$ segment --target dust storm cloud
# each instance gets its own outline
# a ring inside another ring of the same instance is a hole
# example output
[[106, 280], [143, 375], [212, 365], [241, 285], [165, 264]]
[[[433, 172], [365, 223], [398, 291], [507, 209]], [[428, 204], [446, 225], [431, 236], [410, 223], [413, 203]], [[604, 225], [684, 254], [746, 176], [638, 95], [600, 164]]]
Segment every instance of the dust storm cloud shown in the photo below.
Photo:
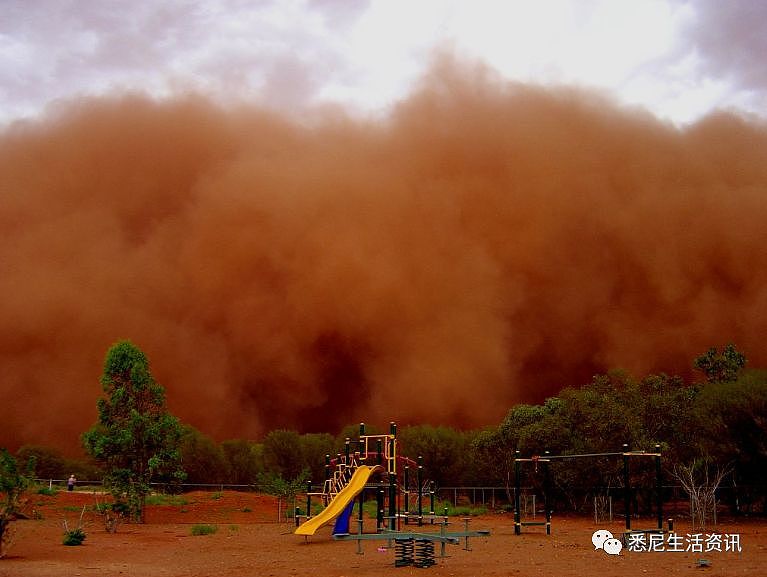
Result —
[[640, 111], [622, 109], [596, 95], [498, 82], [481, 71], [437, 68], [384, 119], [357, 120], [335, 110], [300, 119], [249, 107], [223, 109], [201, 98], [156, 101], [139, 95], [119, 95], [64, 104], [42, 121], [11, 126], [0, 135], [0, 406], [4, 406], [0, 445], [43, 443], [76, 446], [78, 435], [94, 421], [103, 353], [116, 340], [129, 337], [149, 355], [157, 379], [166, 387], [170, 407], [179, 417], [217, 438], [253, 438], [274, 427], [333, 431], [346, 423], [399, 421], [474, 426], [495, 422], [517, 401], [534, 402], [607, 369], [687, 371], [692, 358], [710, 346], [735, 341], [756, 367], [767, 362], [761, 346], [767, 314], [767, 131], [762, 123], [719, 113], [681, 130]]

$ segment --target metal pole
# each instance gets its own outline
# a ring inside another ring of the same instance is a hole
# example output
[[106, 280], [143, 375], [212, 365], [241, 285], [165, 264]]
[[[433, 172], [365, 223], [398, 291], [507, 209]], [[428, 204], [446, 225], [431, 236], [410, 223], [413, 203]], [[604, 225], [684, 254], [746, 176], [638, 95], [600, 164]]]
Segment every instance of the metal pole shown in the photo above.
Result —
[[350, 438], [347, 437], [345, 440], [345, 463], [348, 467], [351, 463], [350, 458]]
[[409, 485], [409, 467], [406, 463], [404, 470], [404, 503], [405, 525], [409, 524], [409, 498], [410, 494]]
[[392, 531], [396, 530], [396, 474], [390, 471], [389, 476], [389, 529]]
[[520, 464], [518, 460], [520, 455], [520, 451], [516, 449], [514, 465], [515, 475], [514, 511], [515, 534], [520, 536], [521, 532], [520, 496]]
[[311, 481], [307, 481], [306, 510], [306, 515], [307, 521], [311, 516], [311, 497], [312, 485]]
[[367, 443], [363, 438], [365, 435], [365, 423], [361, 422], [359, 425], [359, 443], [360, 461], [363, 462], [367, 459]]
[[365, 491], [364, 486], [359, 495], [358, 518], [358, 533], [362, 534], [364, 520], [363, 513], [363, 507], [365, 499]]
[[629, 444], [623, 444], [624, 453], [623, 456], [623, 467], [624, 489], [625, 527], [627, 531], [631, 531], [631, 492], [630, 481], [629, 458], [628, 454], [629, 448]]
[[661, 449], [660, 444], [656, 444], [655, 447], [657, 454], [655, 458], [656, 474], [656, 481], [657, 517], [658, 529], [660, 532], [663, 528], [663, 505], [662, 482], [662, 478], [661, 455], [660, 456]]
[[[544, 469], [544, 501], [546, 525], [546, 534], [551, 535], [551, 514], [549, 498], [550, 490], [550, 474], [549, 467], [550, 463], [546, 460], [542, 462]], [[544, 458], [548, 457], [550, 451], [544, 451]]]
[[432, 517], [432, 525], [433, 523], [433, 517], [435, 514], [435, 493], [433, 483], [430, 487], [430, 514]]
[[396, 439], [397, 427], [396, 423], [392, 421], [390, 424], [389, 456], [388, 468], [389, 472], [396, 474]]
[[377, 492], [377, 530], [380, 530], [383, 523], [384, 517], [384, 508], [383, 510], [384, 502], [384, 488], [379, 488]]
[[423, 522], [422, 497], [422, 478], [423, 464], [422, 466], [423, 457], [419, 455], [418, 458], [417, 478], [418, 510], [418, 525], [421, 526]]

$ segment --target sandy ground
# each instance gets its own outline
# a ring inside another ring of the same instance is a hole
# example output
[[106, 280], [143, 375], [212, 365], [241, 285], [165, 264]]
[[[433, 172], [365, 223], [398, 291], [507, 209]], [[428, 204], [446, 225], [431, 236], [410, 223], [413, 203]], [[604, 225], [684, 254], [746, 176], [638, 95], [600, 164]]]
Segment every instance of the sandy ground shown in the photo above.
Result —
[[[328, 526], [307, 540], [292, 534], [293, 525], [277, 522], [277, 504], [274, 498], [242, 493], [194, 493], [183, 496], [187, 503], [148, 507], [146, 525], [122, 524], [116, 534], [106, 533], [99, 517], [85, 514], [86, 541], [79, 547], [62, 546], [62, 519], [67, 519], [71, 527], [76, 525], [82, 506], [94, 504], [94, 495], [85, 492], [61, 493], [54, 497], [31, 496], [27, 506], [33, 518], [15, 523], [15, 539], [0, 565], [0, 576], [50, 576], [201, 577], [266, 576], [357, 577], [391, 575], [474, 576], [523, 576], [527, 575], [586, 576], [662, 575], [759, 576], [767, 575], [767, 522], [760, 520], [723, 521], [707, 533], [739, 535], [741, 552], [635, 552], [624, 550], [615, 557], [594, 549], [590, 536], [599, 528], [621, 533], [621, 523], [595, 525], [592, 519], [554, 517], [552, 536], [546, 536], [541, 527], [530, 528], [522, 536], [514, 536], [512, 516], [508, 513], [490, 514], [472, 519], [470, 529], [490, 529], [491, 536], [470, 539], [470, 551], [459, 545], [447, 545], [445, 558], [440, 558], [438, 544], [436, 565], [425, 569], [394, 566], [394, 552], [385, 541], [365, 541], [360, 556], [356, 542], [333, 541]], [[212, 535], [192, 536], [192, 526], [202, 523], [216, 525], [217, 531]], [[683, 537], [690, 529], [677, 520], [676, 531]], [[448, 530], [463, 530], [462, 521], [455, 519]], [[709, 567], [700, 567], [699, 559], [708, 560]], [[424, 529], [437, 532], [436, 526]]]

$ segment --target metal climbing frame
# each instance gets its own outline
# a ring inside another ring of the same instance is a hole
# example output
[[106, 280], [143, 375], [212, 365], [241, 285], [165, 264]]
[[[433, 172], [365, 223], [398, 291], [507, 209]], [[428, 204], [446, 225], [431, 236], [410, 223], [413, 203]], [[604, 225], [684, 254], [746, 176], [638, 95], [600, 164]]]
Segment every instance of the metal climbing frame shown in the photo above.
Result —
[[[516, 450], [515, 463], [515, 534], [520, 535], [522, 526], [531, 525], [545, 525], [547, 535], [551, 530], [551, 512], [549, 508], [549, 464], [552, 460], [563, 459], [588, 458], [616, 456], [621, 456], [623, 461], [624, 501], [626, 534], [637, 530], [631, 530], [631, 513], [632, 492], [630, 472], [630, 459], [638, 457], [650, 457], [655, 459], [656, 485], [656, 496], [657, 528], [640, 531], [645, 532], [663, 532], [663, 506], [661, 458], [660, 445], [656, 443], [654, 452], [638, 451], [631, 451], [628, 444], [623, 444], [623, 450], [619, 452], [551, 455], [546, 451], [543, 457], [537, 456], [530, 458], [519, 458], [520, 451]], [[542, 523], [530, 522], [522, 522], [520, 508], [520, 463], [527, 462], [534, 463], [537, 471], [538, 463], [542, 464], [544, 472], [544, 494], [546, 521]]]

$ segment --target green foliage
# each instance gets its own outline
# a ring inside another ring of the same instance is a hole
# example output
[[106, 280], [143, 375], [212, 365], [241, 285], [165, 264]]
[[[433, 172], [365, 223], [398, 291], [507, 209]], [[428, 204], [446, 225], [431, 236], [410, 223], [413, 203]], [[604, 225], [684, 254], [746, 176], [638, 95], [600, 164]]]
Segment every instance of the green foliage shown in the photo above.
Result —
[[225, 440], [221, 445], [228, 470], [228, 482], [235, 484], [252, 484], [256, 482], [258, 473], [263, 469], [263, 459], [260, 445], [244, 440], [238, 439]]
[[191, 529], [191, 535], [196, 536], [210, 535], [216, 533], [218, 529], [217, 525], [201, 524], [194, 524]]
[[20, 462], [27, 462], [31, 460], [34, 462], [34, 476], [38, 478], [44, 478], [49, 479], [66, 477], [72, 472], [68, 472], [66, 461], [58, 449], [34, 445], [24, 445], [18, 449], [16, 455]]
[[58, 489], [55, 487], [49, 487], [45, 486], [47, 487], [41, 487], [37, 489], [37, 494], [43, 495], [46, 496], [54, 496], [58, 493]]
[[181, 506], [189, 504], [189, 500], [181, 495], [171, 495], [159, 493], [155, 493], [147, 496], [145, 500], [145, 505], [162, 505]]
[[227, 482], [228, 465], [222, 448], [210, 438], [191, 426], [185, 424], [183, 431], [179, 448], [187, 482], [192, 483], [211, 484]]
[[704, 373], [709, 383], [720, 382], [731, 382], [736, 380], [740, 371], [745, 365], [747, 361], [746, 357], [736, 349], [734, 345], [731, 343], [725, 346], [720, 354], [715, 347], [710, 348], [705, 354], [696, 358], [694, 362], [694, 367]]
[[[310, 433], [301, 436], [301, 452], [303, 456], [303, 467], [308, 467], [310, 472], [310, 479], [317, 480], [324, 479], [325, 459], [326, 454], [333, 455], [339, 451], [334, 450], [336, 446], [334, 437], [330, 434]], [[343, 444], [338, 450], [343, 452]]]
[[691, 445], [696, 450], [692, 457], [709, 456], [721, 465], [732, 463], [741, 483], [762, 483], [767, 465], [767, 371], [747, 371], [736, 381], [711, 383], [701, 388], [695, 400], [692, 417], [692, 428], [695, 434], [691, 436]]
[[30, 474], [33, 469], [33, 463], [28, 463], [26, 475], [19, 467], [17, 461], [5, 448], [0, 448], [0, 559], [4, 556], [11, 537], [11, 523], [15, 520], [20, 507], [20, 499], [30, 482]]
[[411, 458], [422, 456], [425, 475], [431, 481], [435, 483], [437, 487], [452, 484], [462, 484], [465, 465], [464, 457], [469, 447], [468, 437], [459, 431], [448, 427], [435, 427], [428, 425], [404, 427], [398, 435], [401, 446], [400, 453]]
[[83, 528], [79, 527], [71, 530], [65, 530], [63, 540], [63, 545], [68, 546], [77, 546], [81, 545], [86, 538], [86, 534]]
[[[621, 451], [624, 442], [636, 450], [653, 450], [656, 444], [660, 445], [668, 472], [674, 463], [687, 463], [711, 457], [723, 470], [732, 463], [739, 484], [760, 485], [767, 466], [767, 371], [741, 371], [746, 359], [730, 345], [719, 355], [714, 348], [696, 362], [696, 367], [708, 369], [709, 383], [689, 386], [679, 377], [659, 374], [636, 379], [621, 371], [595, 376], [591, 383], [579, 388], [567, 388], [541, 405], [518, 405], [512, 408], [499, 427], [476, 432], [471, 442], [471, 451], [477, 458], [478, 468], [485, 471], [485, 483], [508, 483], [513, 477], [513, 454], [518, 449], [524, 457], [542, 454], [547, 449], [556, 454], [600, 453]], [[574, 487], [593, 487], [603, 491], [622, 485], [620, 461], [615, 459], [603, 458], [553, 462], [550, 468], [553, 485], [574, 509], [579, 506], [574, 499]], [[638, 464], [631, 469], [635, 485], [652, 486], [653, 467]], [[540, 477], [525, 466], [523, 470], [523, 484], [529, 484], [539, 492]]]
[[280, 497], [284, 499], [290, 499], [294, 497], [305, 490], [307, 482], [309, 479], [309, 470], [305, 469], [292, 479], [286, 479], [279, 475], [272, 473], [263, 473], [259, 475], [258, 482], [258, 487], [262, 492]]
[[300, 475], [306, 467], [302, 438], [297, 432], [289, 430], [275, 430], [268, 433], [263, 441], [263, 451], [265, 467], [268, 472], [282, 478], [294, 479]]
[[34, 462], [34, 470], [30, 475], [36, 478], [47, 479], [66, 479], [70, 474], [74, 474], [78, 479], [97, 479], [102, 477], [103, 473], [91, 460], [64, 457], [58, 448], [37, 445], [22, 445], [16, 453], [17, 461], [25, 463]]
[[188, 425], [183, 427], [183, 433], [180, 448], [187, 483], [196, 484], [252, 484], [256, 483], [259, 472], [263, 471], [263, 446], [256, 443], [239, 439], [226, 440], [220, 444], [193, 427]]
[[471, 440], [469, 453], [473, 458], [470, 469], [473, 474], [470, 483], [476, 485], [504, 485], [508, 480], [513, 467], [514, 452], [511, 450], [512, 444], [509, 440], [507, 435], [501, 432], [500, 428], [487, 428], [477, 432]]
[[[262, 443], [263, 466], [266, 476], [294, 480], [300, 477], [307, 479], [324, 479], [325, 454], [335, 455], [336, 449], [333, 437], [328, 434], [309, 434], [301, 435], [295, 431], [289, 430], [274, 430], [267, 434]], [[263, 481], [264, 475], [258, 475], [259, 483]]]
[[[82, 544], [86, 537], [83, 527], [83, 517], [88, 506], [83, 506], [80, 510], [80, 514], [77, 527], [71, 530], [66, 519], [63, 522], [64, 531], [63, 544], [69, 546], [77, 546]], [[70, 510], [66, 506], [64, 510]], [[76, 510], [79, 509], [75, 507]]]
[[128, 341], [121, 341], [112, 346], [107, 353], [101, 381], [106, 397], [98, 400], [98, 423], [83, 435], [83, 444], [87, 452], [103, 465], [105, 486], [117, 500], [128, 504], [131, 518], [143, 522], [143, 509], [145, 498], [150, 493], [150, 480], [179, 480], [184, 478], [179, 447], [182, 431], [179, 421], [166, 410], [164, 389], [154, 381], [150, 371], [148, 359], [140, 349]]
[[[518, 449], [523, 457], [542, 455], [547, 450], [557, 454], [621, 452], [624, 443], [637, 450], [651, 450], [659, 443], [669, 459], [675, 459], [690, 446], [690, 417], [697, 393], [696, 387], [687, 387], [680, 378], [663, 374], [651, 375], [639, 380], [621, 371], [613, 371], [607, 374], [595, 376], [590, 383], [579, 388], [566, 388], [540, 405], [518, 405], [512, 408], [497, 429], [482, 431], [473, 438], [472, 451], [487, 462], [496, 463], [491, 471], [491, 483], [505, 483], [508, 489], [514, 478], [513, 456]], [[622, 485], [621, 464], [617, 459], [601, 458], [552, 462], [550, 469], [553, 486], [569, 506], [577, 508], [585, 502], [582, 495], [576, 499], [575, 487], [582, 491], [591, 486], [603, 491]], [[534, 472], [534, 467], [523, 466], [523, 484], [532, 486], [535, 492], [541, 492], [542, 476]], [[633, 482], [651, 484], [652, 467], [637, 467]]]

